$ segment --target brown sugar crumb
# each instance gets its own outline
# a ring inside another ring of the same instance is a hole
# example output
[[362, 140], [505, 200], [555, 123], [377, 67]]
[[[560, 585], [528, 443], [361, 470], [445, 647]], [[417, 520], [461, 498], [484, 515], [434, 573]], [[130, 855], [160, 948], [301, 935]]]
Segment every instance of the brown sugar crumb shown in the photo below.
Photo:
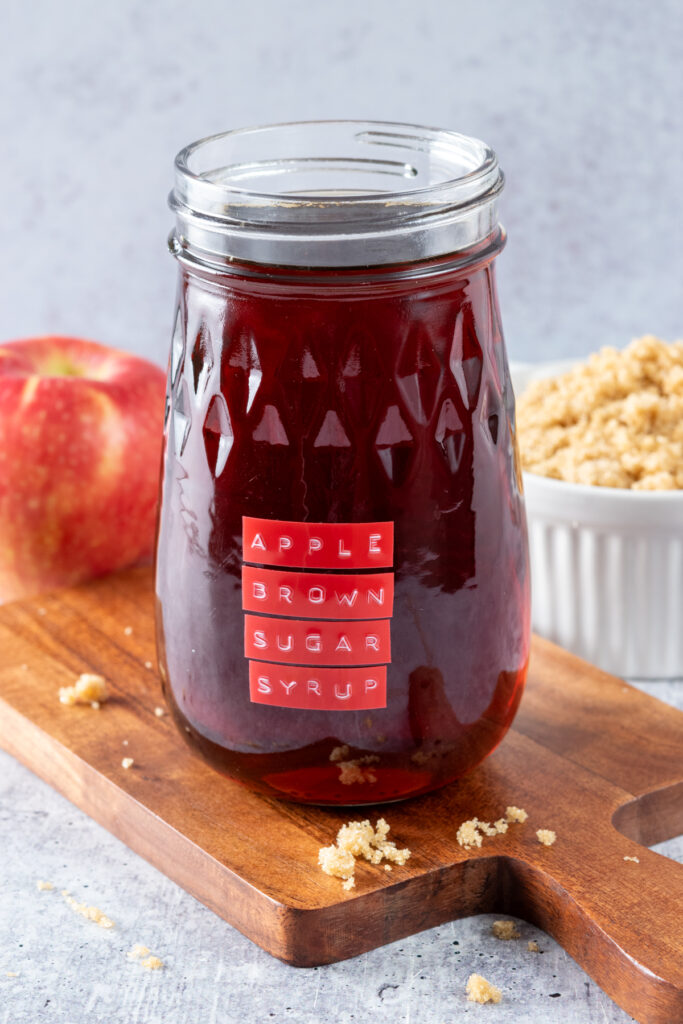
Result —
[[549, 847], [555, 843], [557, 837], [554, 831], [546, 829], [540, 829], [535, 832], [539, 842], [543, 845]]
[[374, 755], [366, 755], [366, 756], [347, 761], [339, 761], [338, 766], [340, 771], [339, 780], [342, 784], [346, 785], [370, 783], [374, 783], [378, 780], [375, 774], [369, 766], [376, 763], [380, 760], [378, 756]]
[[540, 949], [537, 942], [534, 940], [529, 940], [527, 943], [527, 949], [531, 952], [535, 952], [539, 953]]
[[135, 944], [127, 955], [130, 960], [138, 961], [142, 967], [148, 970], [157, 970], [164, 967], [163, 961], [155, 955], [151, 954], [149, 948], [141, 944]]
[[121, 764], [122, 768], [127, 770], [131, 768], [134, 764], [134, 759], [130, 757], [126, 757], [122, 759]]
[[162, 960], [158, 956], [151, 955], [142, 960], [141, 963], [142, 967], [148, 970], [157, 970], [163, 968], [164, 964]]
[[144, 665], [145, 669], [150, 670], [153, 668], [153, 663], [148, 660], [144, 662]]
[[346, 745], [341, 745], [333, 748], [329, 756], [329, 761], [335, 763], [347, 760], [351, 749]]
[[493, 824], [474, 818], [461, 823], [456, 835], [457, 842], [466, 849], [477, 848], [481, 847], [484, 836], [494, 836], [508, 832], [508, 823], [504, 818], [497, 819]]
[[163, 708], [159, 706], [155, 707], [154, 712], [155, 716], [159, 718], [164, 716], [166, 712], [164, 708]]
[[517, 403], [517, 418], [524, 469], [539, 475], [584, 484], [640, 490], [669, 490], [683, 488], [683, 340], [669, 344], [651, 335], [634, 340], [622, 351], [607, 347], [567, 373], [533, 382]]
[[465, 821], [461, 824], [456, 834], [457, 842], [462, 846], [467, 849], [474, 847], [481, 847], [483, 841], [481, 832], [479, 830], [479, 823], [477, 818]]
[[343, 785], [373, 783], [377, 781], [376, 775], [368, 766], [379, 762], [379, 757], [375, 755], [368, 755], [353, 759], [349, 759], [350, 749], [347, 744], [343, 744], [332, 749], [328, 760], [337, 765], [340, 771], [339, 780]]
[[628, 861], [636, 863], [640, 863], [639, 857], [635, 856], [624, 856], [624, 861]]
[[67, 904], [77, 913], [87, 919], [92, 921], [102, 928], [109, 929], [114, 927], [114, 922], [98, 908], [94, 906], [88, 906], [87, 904], [79, 902], [69, 895], [68, 890], [63, 890], [62, 893]]
[[54, 884], [48, 881], [38, 880], [36, 884], [38, 890], [43, 891], [48, 891], [54, 889]]
[[361, 858], [378, 865], [384, 860], [391, 863], [384, 866], [391, 868], [391, 864], [404, 865], [411, 855], [410, 849], [398, 849], [395, 843], [387, 838], [390, 828], [385, 819], [380, 818], [374, 829], [369, 820], [351, 822], [341, 827], [338, 833], [335, 845], [321, 848], [318, 854], [318, 863], [324, 873], [344, 879], [343, 888], [348, 890], [354, 887], [356, 859]]
[[108, 699], [106, 680], [100, 674], [82, 673], [74, 685], [59, 688], [59, 699], [61, 703], [69, 706], [80, 704], [100, 705]]
[[133, 960], [138, 960], [150, 955], [150, 949], [142, 944], [135, 944], [132, 949], [128, 952], [127, 957]]
[[124, 628], [124, 635], [129, 636], [131, 636], [133, 632], [133, 628], [130, 626], [128, 626]]
[[514, 806], [507, 806], [505, 814], [506, 820], [511, 823], [523, 823], [527, 821], [528, 815], [525, 810]]
[[515, 922], [507, 920], [499, 920], [493, 922], [491, 928], [492, 934], [498, 939], [504, 941], [519, 939], [521, 936]]
[[473, 974], [469, 976], [466, 987], [467, 997], [468, 1001], [484, 1004], [491, 1002], [497, 1004], [501, 1002], [502, 998], [501, 990], [489, 982], [482, 976], [478, 974]]

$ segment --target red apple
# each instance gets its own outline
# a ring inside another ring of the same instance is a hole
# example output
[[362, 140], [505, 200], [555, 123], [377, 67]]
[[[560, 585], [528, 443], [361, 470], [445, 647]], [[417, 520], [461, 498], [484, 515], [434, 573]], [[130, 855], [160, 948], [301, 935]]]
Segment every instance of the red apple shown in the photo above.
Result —
[[52, 336], [0, 344], [0, 603], [51, 587], [72, 584], [148, 559], [153, 548], [166, 376], [160, 368], [143, 359], [81, 339]]

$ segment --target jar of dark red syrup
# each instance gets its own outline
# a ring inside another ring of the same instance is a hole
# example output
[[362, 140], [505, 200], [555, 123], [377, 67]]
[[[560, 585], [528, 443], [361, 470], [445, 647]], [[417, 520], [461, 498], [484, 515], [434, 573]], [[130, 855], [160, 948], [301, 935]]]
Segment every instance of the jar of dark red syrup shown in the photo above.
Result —
[[178, 219], [169, 244], [179, 263], [179, 286], [172, 341], [156, 570], [159, 657], [165, 693], [176, 722], [193, 748], [220, 771], [266, 795], [302, 802], [349, 805], [392, 801], [431, 791], [468, 772], [498, 745], [513, 719], [523, 690], [529, 650], [529, 595], [526, 528], [514, 426], [514, 406], [494, 281], [494, 260], [505, 241], [496, 213], [503, 180], [495, 154], [483, 142], [448, 131], [385, 123], [329, 122], [293, 124], [229, 132], [192, 144], [178, 155], [171, 205]]

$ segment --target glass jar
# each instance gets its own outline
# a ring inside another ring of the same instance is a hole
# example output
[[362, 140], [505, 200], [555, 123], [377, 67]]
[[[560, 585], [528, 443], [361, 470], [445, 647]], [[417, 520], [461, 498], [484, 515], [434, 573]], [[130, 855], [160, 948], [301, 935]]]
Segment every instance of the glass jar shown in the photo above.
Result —
[[499, 744], [513, 718], [523, 690], [529, 650], [529, 595], [526, 530], [515, 436], [513, 400], [494, 282], [494, 258], [505, 243], [496, 210], [503, 179], [494, 153], [481, 142], [447, 131], [384, 123], [325, 122], [284, 125], [230, 132], [192, 144], [178, 155], [171, 204], [178, 220], [169, 244], [179, 263], [179, 287], [171, 350], [156, 570], [159, 657], [166, 699], [187, 741], [215, 767], [264, 794], [302, 802], [352, 805], [396, 800], [435, 789], [470, 770]]

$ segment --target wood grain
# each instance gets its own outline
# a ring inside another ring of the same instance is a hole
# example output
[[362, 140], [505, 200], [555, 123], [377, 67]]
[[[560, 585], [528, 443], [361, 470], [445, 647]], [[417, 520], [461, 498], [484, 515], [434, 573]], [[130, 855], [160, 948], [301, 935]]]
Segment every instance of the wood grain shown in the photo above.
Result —
[[[296, 966], [313, 966], [343, 959], [461, 916], [491, 911], [518, 915], [550, 932], [607, 993], [642, 1024], [675, 1024], [683, 1020], [683, 867], [641, 846], [683, 832], [683, 715], [543, 641], [535, 640], [527, 692], [514, 727], [498, 750], [467, 778], [436, 793], [386, 810], [396, 841], [413, 849], [411, 861], [389, 874], [368, 864], [359, 865], [356, 889], [348, 893], [316, 867], [318, 847], [332, 842], [338, 826], [351, 812], [283, 804], [256, 796], [212, 771], [190, 752], [168, 717], [156, 718], [154, 708], [163, 702], [155, 671], [144, 666], [154, 660], [151, 577], [148, 570], [134, 570], [83, 587], [0, 608], [0, 744], [72, 801], [268, 952]], [[530, 820], [468, 852], [456, 843], [456, 828], [467, 818], [497, 819], [510, 803], [527, 809]], [[104, 674], [114, 696], [101, 710], [59, 705], [56, 691], [86, 670]], [[535, 837], [536, 828], [554, 828], [558, 842], [547, 849]], [[136, 759], [129, 772], [120, 767], [124, 755]]]

